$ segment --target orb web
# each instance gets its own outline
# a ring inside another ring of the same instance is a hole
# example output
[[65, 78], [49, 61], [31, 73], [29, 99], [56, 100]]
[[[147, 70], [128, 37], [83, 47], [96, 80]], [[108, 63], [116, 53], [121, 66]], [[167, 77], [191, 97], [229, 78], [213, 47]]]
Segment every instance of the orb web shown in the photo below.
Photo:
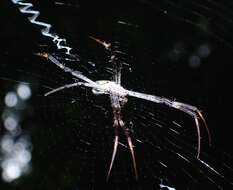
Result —
[[[227, 99], [229, 95], [221, 93], [227, 89], [222, 84], [229, 85], [229, 64], [228, 60], [232, 60], [232, 17], [231, 4], [213, 1], [144, 1], [144, 0], [126, 3], [121, 1], [112, 5], [106, 4], [107, 10], [100, 4], [96, 4], [79, 1], [61, 1], [52, 1], [48, 4], [37, 2], [33, 8], [38, 8], [41, 14], [38, 18], [52, 24], [57, 33], [62, 34], [74, 49], [78, 56], [70, 56], [63, 52], [49, 39], [39, 33], [40, 29], [24, 21], [28, 16], [15, 17], [20, 15], [15, 7], [6, 2], [8, 15], [14, 15], [13, 20], [18, 21], [17, 27], [2, 21], [9, 31], [1, 34], [2, 39], [7, 37], [6, 42], [2, 45], [4, 52], [1, 56], [0, 70], [0, 79], [4, 87], [1, 93], [2, 113], [6, 107], [21, 109], [19, 116], [26, 119], [14, 120], [15, 116], [7, 116], [1, 125], [1, 138], [14, 129], [16, 125], [21, 125], [24, 133], [30, 136], [33, 147], [32, 153], [29, 145], [25, 150], [32, 155], [32, 167], [23, 179], [19, 177], [21, 173], [20, 167], [15, 162], [8, 167], [3, 164], [4, 149], [1, 150], [2, 180], [7, 185], [15, 180], [22, 180], [19, 184], [25, 187], [33, 187], [27, 182], [31, 174], [33, 179], [41, 179], [41, 183], [36, 184], [39, 188], [100, 189], [104, 186], [114, 189], [141, 189], [147, 187], [151, 189], [191, 189], [207, 187], [217, 189], [228, 188], [232, 186], [232, 152], [226, 148], [222, 148], [221, 144], [227, 143], [225, 139], [216, 133], [229, 137], [226, 133], [227, 128], [219, 129], [219, 126], [224, 126], [229, 120], [224, 113], [219, 113], [228, 103]], [[73, 77], [35, 54], [43, 51], [51, 53], [60, 61], [74, 70], [80, 71], [94, 81], [103, 80], [109, 81], [114, 72], [114, 68], [111, 62], [111, 57], [115, 56], [117, 62], [122, 64], [122, 86], [129, 89], [179, 100], [202, 108], [210, 127], [213, 137], [217, 139], [213, 148], [207, 147], [207, 135], [202, 130], [203, 142], [200, 160], [196, 159], [197, 144], [195, 131], [192, 119], [178, 111], [159, 105], [129, 97], [122, 113], [126, 125], [132, 136], [139, 174], [139, 181], [135, 182], [126, 140], [122, 137], [110, 180], [106, 184], [106, 176], [113, 146], [114, 130], [112, 126], [112, 111], [108, 96], [93, 94], [91, 90], [81, 87], [68, 89], [44, 98], [45, 93], [58, 87], [75, 81]], [[111, 52], [90, 37], [110, 43], [112, 48]], [[17, 107], [16, 97], [28, 101], [27, 105], [21, 105]], [[23, 30], [21, 34], [14, 34], [19, 28]], [[31, 95], [26, 86], [31, 86]], [[27, 34], [27, 38], [23, 37], [23, 32]], [[12, 47], [10, 43], [14, 43], [16, 47]], [[15, 36], [17, 42], [12, 42]], [[15, 131], [14, 138], [18, 137]], [[54, 179], [59, 182], [55, 184]]]

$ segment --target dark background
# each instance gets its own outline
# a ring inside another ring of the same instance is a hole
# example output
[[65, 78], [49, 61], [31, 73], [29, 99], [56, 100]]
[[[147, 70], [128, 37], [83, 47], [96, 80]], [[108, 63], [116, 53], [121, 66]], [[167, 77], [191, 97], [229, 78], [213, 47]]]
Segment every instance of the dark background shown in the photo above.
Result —
[[[18, 84], [24, 82], [29, 83], [33, 93], [25, 108], [20, 110], [22, 133], [28, 135], [33, 146], [30, 172], [10, 183], [0, 180], [1, 189], [122, 189], [161, 189], [159, 183], [178, 189], [232, 189], [232, 142], [231, 85], [232, 71], [230, 67], [233, 57], [233, 39], [232, 35], [233, 27], [233, 4], [229, 1], [167, 0], [154, 2], [147, 0], [107, 2], [99, 2], [71, 0], [67, 1], [60, 0], [58, 4], [54, 1], [34, 1], [34, 9], [40, 11], [39, 20], [52, 24], [54, 32], [67, 39], [68, 43], [80, 57], [80, 62], [64, 62], [72, 68], [81, 71], [92, 80], [111, 79], [111, 75], [108, 71], [110, 53], [87, 36], [93, 36], [112, 43], [113, 48], [124, 53], [116, 53], [120, 61], [125, 62], [122, 77], [122, 85], [128, 89], [171, 98], [194, 105], [201, 109], [206, 119], [212, 135], [212, 146], [208, 147], [206, 131], [202, 130], [202, 147], [200, 159], [207, 163], [209, 168], [196, 159], [196, 134], [194, 122], [189, 116], [163, 106], [155, 105], [149, 102], [130, 98], [123, 111], [123, 116], [128, 127], [132, 129], [131, 134], [134, 142], [139, 172], [139, 180], [135, 182], [129, 150], [120, 145], [109, 182], [105, 182], [111, 156], [113, 143], [112, 112], [108, 96], [94, 96], [90, 90], [75, 88], [63, 91], [48, 97], [43, 96], [49, 90], [74, 81], [72, 76], [64, 72], [48, 61], [33, 54], [40, 52], [48, 52], [56, 54], [61, 59], [65, 56], [63, 52], [57, 50], [51, 39], [41, 35], [39, 27], [32, 24], [27, 20], [27, 15], [19, 12], [18, 6], [9, 1], [1, 1], [0, 12], [0, 111], [5, 109], [4, 100], [6, 93], [15, 89]], [[7, 132], [2, 122], [0, 128], [0, 140]], [[172, 121], [176, 121], [182, 126], [178, 135], [173, 131], [178, 129]], [[200, 47], [208, 48], [207, 54], [200, 54]], [[184, 156], [187, 160], [181, 158], [177, 153]], [[125, 143], [123, 134], [121, 143]], [[118, 21], [122, 21], [129, 24], [122, 24]]]

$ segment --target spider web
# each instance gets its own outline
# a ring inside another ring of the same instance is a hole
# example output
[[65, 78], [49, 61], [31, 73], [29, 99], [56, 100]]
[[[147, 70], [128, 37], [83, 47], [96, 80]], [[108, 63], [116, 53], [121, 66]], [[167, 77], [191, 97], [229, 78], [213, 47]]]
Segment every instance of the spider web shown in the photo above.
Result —
[[[87, 1], [61, 1], [33, 2], [36, 10], [40, 11], [39, 19], [53, 24], [53, 28], [59, 35], [64, 36], [69, 44], [79, 56], [80, 60], [74, 60], [56, 47], [50, 39], [40, 34], [40, 28], [29, 23], [24, 15], [19, 13], [16, 6], [9, 2], [4, 3], [4, 17], [12, 22], [1, 21], [3, 28], [1, 32], [2, 48], [0, 68], [1, 98], [1, 111], [5, 111], [4, 99], [7, 92], [16, 90], [19, 84], [25, 84], [31, 87], [32, 96], [24, 109], [19, 107], [21, 120], [22, 134], [14, 136], [15, 143], [23, 134], [30, 138], [32, 158], [30, 162], [30, 169], [20, 177], [7, 183], [2, 179], [2, 189], [9, 189], [15, 188], [26, 189], [36, 188], [41, 189], [117, 189], [227, 189], [232, 188], [232, 152], [229, 147], [232, 138], [228, 132], [231, 121], [229, 115], [225, 110], [230, 98], [228, 91], [230, 84], [230, 60], [232, 60], [232, 4], [228, 2], [220, 3], [216, 1], [176, 1], [168, 0], [155, 2], [146, 0], [112, 3], [95, 3]], [[59, 69], [53, 64], [34, 55], [39, 52], [48, 52], [53, 54], [62, 62], [74, 70], [79, 70], [86, 76], [93, 80], [111, 80], [113, 69], [110, 59], [112, 54], [100, 44], [90, 38], [91, 36], [110, 43], [114, 54], [117, 58], [117, 62], [122, 63], [122, 86], [128, 89], [166, 97], [194, 105], [202, 109], [212, 133], [213, 147], [208, 147], [206, 133], [202, 131], [202, 143], [200, 160], [196, 160], [197, 148], [195, 124], [189, 116], [167, 107], [129, 97], [123, 112], [123, 118], [132, 136], [139, 174], [139, 180], [135, 182], [129, 151], [123, 135], [120, 136], [120, 144], [109, 182], [105, 183], [113, 146], [114, 132], [112, 125], [112, 112], [109, 97], [102, 95], [94, 95], [91, 90], [81, 87], [65, 90], [47, 97], [43, 95], [52, 89], [74, 82], [73, 77]], [[8, 133], [3, 120], [0, 131], [1, 139]], [[1, 165], [4, 159], [4, 153], [2, 150], [0, 158]]]

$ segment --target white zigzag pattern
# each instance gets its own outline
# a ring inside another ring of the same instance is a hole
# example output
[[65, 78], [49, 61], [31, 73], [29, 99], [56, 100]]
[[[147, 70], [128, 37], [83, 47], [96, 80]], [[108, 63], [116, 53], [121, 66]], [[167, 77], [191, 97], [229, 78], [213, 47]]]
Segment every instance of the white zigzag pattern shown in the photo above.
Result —
[[66, 39], [63, 39], [59, 37], [59, 36], [55, 34], [50, 32], [52, 25], [47, 23], [36, 20], [39, 15], [40, 15], [40, 12], [35, 10], [32, 10], [33, 5], [32, 3], [24, 2], [23, 1], [25, 0], [12, 0], [13, 3], [19, 5], [23, 7], [19, 7], [20, 12], [24, 14], [30, 14], [33, 16], [28, 17], [28, 20], [33, 24], [34, 24], [44, 27], [41, 29], [41, 33], [45, 36], [52, 38], [54, 43], [55, 43], [58, 49], [64, 49], [66, 54], [70, 55], [70, 51], [73, 49], [67, 46], [63, 45], [60, 44], [62, 43], [66, 44]]

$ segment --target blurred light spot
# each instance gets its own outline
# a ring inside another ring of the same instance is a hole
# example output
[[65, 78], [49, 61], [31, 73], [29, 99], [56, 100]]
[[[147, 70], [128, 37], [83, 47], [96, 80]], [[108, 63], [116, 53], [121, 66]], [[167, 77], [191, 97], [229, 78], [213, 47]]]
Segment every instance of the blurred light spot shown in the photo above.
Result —
[[16, 153], [17, 153], [25, 149], [26, 149], [26, 147], [27, 145], [21, 142], [16, 142], [18, 143], [15, 143], [14, 149]]
[[26, 163], [30, 162], [31, 158], [31, 153], [29, 151], [23, 150], [24, 151], [20, 151], [17, 155], [17, 160], [22, 164], [28, 164]]
[[12, 131], [16, 129], [18, 124], [18, 122], [14, 117], [10, 116], [5, 119], [4, 120], [4, 124], [5, 128], [9, 131]]
[[20, 177], [22, 171], [19, 164], [14, 160], [8, 160], [4, 162], [3, 161], [2, 166], [3, 170], [2, 177], [5, 181], [10, 182], [13, 180], [14, 180]]
[[201, 64], [201, 60], [199, 56], [193, 55], [194, 56], [190, 56], [189, 61], [189, 65], [193, 68], [198, 68]]
[[198, 55], [203, 58], [205, 58], [209, 56], [211, 52], [211, 51], [208, 45], [204, 44], [202, 45], [198, 48]]
[[20, 136], [22, 134], [22, 130], [20, 126], [18, 125], [16, 129], [12, 131], [9, 131], [11, 135], [17, 137], [15, 136]]
[[178, 60], [185, 52], [185, 47], [183, 43], [181, 42], [179, 42], [175, 44], [173, 49], [169, 52], [169, 55], [168, 55], [171, 60], [174, 61], [178, 61]]
[[17, 106], [16, 105], [18, 101], [17, 95], [13, 92], [8, 92], [5, 97], [5, 102], [6, 106], [11, 107]]
[[1, 151], [4, 153], [10, 153], [13, 148], [14, 144], [14, 142], [12, 138], [8, 135], [6, 135], [2, 138], [1, 143]]
[[15, 114], [11, 111], [13, 110], [7, 109], [6, 109], [2, 111], [2, 113], [1, 117], [3, 121], [8, 117], [11, 116], [11, 117], [15, 117]]
[[17, 93], [18, 95], [21, 99], [26, 100], [30, 98], [31, 96], [31, 90], [29, 86], [24, 84], [20, 84], [17, 89]]
[[32, 145], [28, 137], [26, 136], [24, 136], [20, 138], [17, 142], [17, 143], [21, 143], [24, 147], [26, 149], [31, 150], [32, 149]]
[[27, 137], [20, 137], [19, 139], [15, 139], [15, 137], [11, 135], [8, 134], [3, 137], [1, 141], [1, 148], [2, 160], [0, 160], [2, 171], [2, 179], [7, 182], [11, 182], [27, 172], [30, 167], [29, 166], [31, 159], [31, 143], [29, 142]]

